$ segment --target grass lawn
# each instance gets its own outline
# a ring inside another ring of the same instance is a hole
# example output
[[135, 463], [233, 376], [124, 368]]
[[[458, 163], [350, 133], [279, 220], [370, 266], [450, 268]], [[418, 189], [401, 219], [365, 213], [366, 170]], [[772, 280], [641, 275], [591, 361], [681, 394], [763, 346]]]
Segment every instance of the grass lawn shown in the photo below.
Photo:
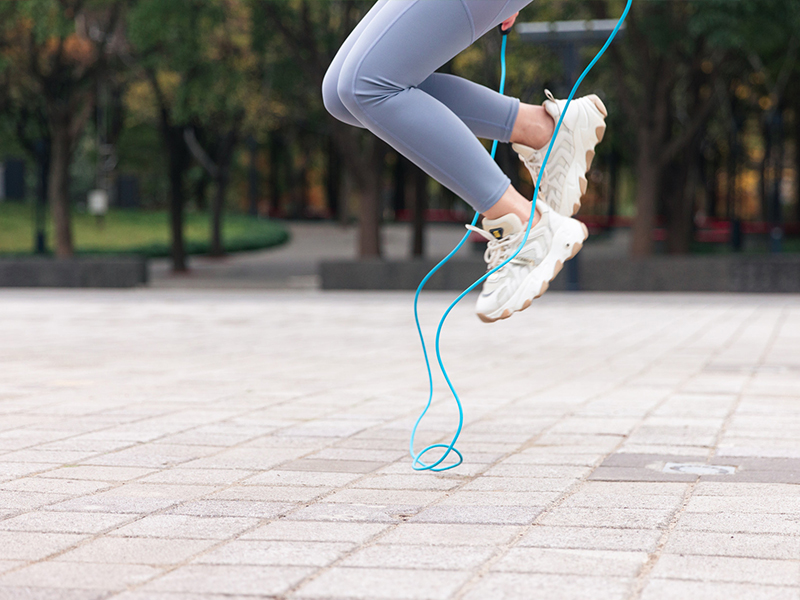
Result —
[[[72, 222], [75, 251], [80, 254], [136, 254], [151, 257], [169, 256], [169, 219], [166, 211], [111, 210], [101, 225], [90, 215], [74, 213]], [[242, 215], [229, 214], [224, 217], [223, 238], [226, 252], [235, 252], [262, 249], [283, 244], [288, 240], [288, 232], [278, 223]], [[26, 204], [2, 202], [0, 206], [0, 255], [15, 255], [28, 254], [33, 251], [34, 227], [32, 207]], [[205, 213], [186, 214], [185, 235], [187, 252], [191, 254], [208, 253], [210, 230], [209, 215]], [[48, 249], [52, 248], [52, 225], [48, 217], [47, 230]]]

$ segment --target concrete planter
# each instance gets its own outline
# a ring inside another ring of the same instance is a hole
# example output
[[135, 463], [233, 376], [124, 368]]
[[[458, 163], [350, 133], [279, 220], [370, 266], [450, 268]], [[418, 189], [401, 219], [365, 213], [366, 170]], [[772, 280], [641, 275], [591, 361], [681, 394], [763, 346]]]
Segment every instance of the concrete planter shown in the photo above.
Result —
[[0, 258], [0, 287], [106, 288], [127, 288], [145, 285], [148, 280], [147, 259], [135, 257], [58, 259], [26, 257], [24, 258]]
[[[800, 256], [730, 256], [655, 257], [643, 260], [583, 256], [569, 269], [565, 269], [553, 283], [550, 289], [567, 290], [567, 277], [576, 277], [578, 290], [587, 291], [610, 292], [691, 292], [790, 293], [800, 293]], [[436, 263], [432, 261], [410, 261], [400, 262], [371, 260], [323, 262], [320, 267], [323, 290], [414, 290], [425, 275]], [[478, 259], [455, 261], [445, 266], [430, 282], [426, 289], [435, 290], [463, 290], [484, 273], [485, 264]]]

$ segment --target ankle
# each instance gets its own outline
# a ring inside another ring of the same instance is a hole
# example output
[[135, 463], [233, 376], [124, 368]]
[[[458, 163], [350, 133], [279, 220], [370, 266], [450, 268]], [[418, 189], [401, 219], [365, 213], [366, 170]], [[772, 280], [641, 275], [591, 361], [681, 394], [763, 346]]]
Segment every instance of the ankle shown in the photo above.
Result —
[[517, 119], [512, 132], [511, 142], [521, 144], [539, 150], [545, 147], [551, 140], [555, 130], [555, 123], [553, 119], [542, 106], [536, 106], [525, 104], [521, 104]]

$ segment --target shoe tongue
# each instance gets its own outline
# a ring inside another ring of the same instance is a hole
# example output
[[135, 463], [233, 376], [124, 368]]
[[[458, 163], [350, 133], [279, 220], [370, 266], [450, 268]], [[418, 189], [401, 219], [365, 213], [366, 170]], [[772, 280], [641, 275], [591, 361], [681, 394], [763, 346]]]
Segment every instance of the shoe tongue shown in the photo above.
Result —
[[524, 229], [523, 224], [518, 216], [512, 213], [495, 220], [484, 219], [482, 226], [484, 230], [491, 234], [495, 239], [499, 240], [511, 235], [518, 233]]
[[546, 100], [543, 105], [546, 111], [553, 119], [557, 123], [561, 116], [561, 112], [556, 101]]

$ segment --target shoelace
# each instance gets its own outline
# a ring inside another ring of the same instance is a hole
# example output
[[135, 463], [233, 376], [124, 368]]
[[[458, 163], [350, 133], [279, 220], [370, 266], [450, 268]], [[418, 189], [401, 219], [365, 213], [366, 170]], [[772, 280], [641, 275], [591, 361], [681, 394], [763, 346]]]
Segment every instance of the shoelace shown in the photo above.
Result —
[[488, 241], [488, 245], [484, 255], [484, 258], [488, 265], [488, 270], [491, 270], [503, 263], [518, 246], [520, 241], [525, 233], [525, 229], [517, 233], [497, 240], [494, 236], [482, 229], [471, 225], [466, 225], [467, 229], [480, 235]]

